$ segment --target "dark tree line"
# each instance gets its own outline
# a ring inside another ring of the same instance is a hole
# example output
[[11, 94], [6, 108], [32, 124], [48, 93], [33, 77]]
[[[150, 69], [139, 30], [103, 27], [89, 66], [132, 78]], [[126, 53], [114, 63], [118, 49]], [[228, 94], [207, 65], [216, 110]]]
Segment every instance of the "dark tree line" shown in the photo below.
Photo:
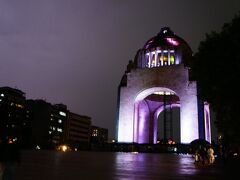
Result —
[[198, 82], [199, 90], [199, 94], [202, 99], [208, 101], [211, 105], [213, 110], [216, 114], [216, 123], [218, 130], [223, 136], [226, 141], [227, 142], [236, 144], [240, 144], [240, 74], [240, 11], [232, 20], [231, 22], [224, 24], [220, 32], [212, 32], [206, 35], [206, 39], [199, 44], [198, 52], [194, 55], [194, 59], [192, 69], [194, 77]]

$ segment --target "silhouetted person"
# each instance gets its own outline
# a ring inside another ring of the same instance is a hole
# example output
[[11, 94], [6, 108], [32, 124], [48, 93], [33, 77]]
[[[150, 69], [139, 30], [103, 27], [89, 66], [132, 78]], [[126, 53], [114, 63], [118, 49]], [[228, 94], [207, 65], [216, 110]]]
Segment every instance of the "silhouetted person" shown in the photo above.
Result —
[[20, 150], [18, 144], [14, 143], [9, 144], [9, 143], [4, 142], [0, 144], [0, 158], [2, 173], [2, 180], [12, 180], [13, 178], [13, 170], [16, 163], [20, 164]]
[[200, 158], [200, 162], [201, 160], [202, 165], [205, 165], [207, 161], [207, 151], [206, 147], [202, 146], [201, 146], [199, 150]]

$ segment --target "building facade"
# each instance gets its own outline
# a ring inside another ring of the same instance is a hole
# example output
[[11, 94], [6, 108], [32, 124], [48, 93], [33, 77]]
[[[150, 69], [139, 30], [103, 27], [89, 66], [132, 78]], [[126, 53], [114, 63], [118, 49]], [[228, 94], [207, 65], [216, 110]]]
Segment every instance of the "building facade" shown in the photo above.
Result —
[[17, 89], [8, 87], [1, 87], [0, 90], [0, 142], [4, 141], [10, 143], [17, 142], [21, 143], [22, 139], [24, 138], [23, 135], [23, 130], [26, 125], [27, 125], [25, 121], [26, 112], [25, 107], [25, 93]]
[[41, 148], [54, 148], [65, 141], [65, 134], [64, 136], [67, 117], [67, 106], [62, 104], [57, 104], [53, 105], [43, 100], [27, 100], [26, 104], [27, 106], [27, 121], [30, 122], [29, 131], [29, 138], [28, 143], [29, 141], [31, 145], [35, 147], [37, 146]]
[[90, 140], [90, 135], [91, 119], [90, 117], [81, 115], [71, 112], [69, 112], [66, 126], [66, 134], [65, 139], [66, 137], [66, 142], [71, 146], [77, 148], [81, 148], [85, 149], [88, 148]]
[[101, 144], [102, 143], [107, 143], [108, 141], [108, 129], [96, 126], [91, 126], [91, 143]]
[[[0, 87], [0, 143], [19, 143], [24, 148], [56, 149], [61, 145], [69, 145], [71, 148], [88, 149], [90, 144], [92, 127], [90, 117], [70, 112], [65, 104], [52, 104], [40, 99], [34, 100], [30, 99], [26, 100], [25, 93], [18, 89], [7, 87]], [[102, 142], [107, 138], [107, 131], [98, 127], [98, 140]]]

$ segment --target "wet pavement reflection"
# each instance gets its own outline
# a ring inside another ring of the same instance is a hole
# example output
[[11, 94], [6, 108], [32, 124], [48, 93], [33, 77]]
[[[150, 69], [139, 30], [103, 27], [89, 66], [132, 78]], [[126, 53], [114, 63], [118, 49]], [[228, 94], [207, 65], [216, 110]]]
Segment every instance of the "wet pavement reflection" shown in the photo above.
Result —
[[203, 167], [199, 167], [194, 164], [194, 158], [190, 155], [143, 153], [134, 153], [112, 152], [67, 152], [67, 153], [51, 151], [22, 151], [22, 162], [18, 165], [16, 165], [14, 172], [14, 180], [43, 180], [61, 180], [65, 179], [70, 180], [74, 179], [78, 180], [101, 180], [99, 179], [108, 180], [147, 180], [164, 179], [162, 180], [171, 179], [218, 179], [223, 177], [219, 168], [213, 166]]

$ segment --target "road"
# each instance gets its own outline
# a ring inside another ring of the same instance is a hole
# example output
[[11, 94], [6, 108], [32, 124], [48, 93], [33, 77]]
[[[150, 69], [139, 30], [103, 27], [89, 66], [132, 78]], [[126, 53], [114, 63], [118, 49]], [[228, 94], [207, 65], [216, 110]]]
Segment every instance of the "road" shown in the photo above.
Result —
[[13, 173], [14, 180], [151, 180], [185, 179], [202, 179], [206, 180], [215, 179], [228, 179], [231, 174], [227, 174], [224, 170], [223, 166], [215, 164], [215, 165], [198, 166], [194, 164], [194, 160], [191, 155], [166, 154], [148, 153], [134, 153], [112, 152], [87, 152], [83, 151], [73, 152], [62, 152], [38, 150], [34, 151], [21, 151], [21, 163], [14, 166]]

